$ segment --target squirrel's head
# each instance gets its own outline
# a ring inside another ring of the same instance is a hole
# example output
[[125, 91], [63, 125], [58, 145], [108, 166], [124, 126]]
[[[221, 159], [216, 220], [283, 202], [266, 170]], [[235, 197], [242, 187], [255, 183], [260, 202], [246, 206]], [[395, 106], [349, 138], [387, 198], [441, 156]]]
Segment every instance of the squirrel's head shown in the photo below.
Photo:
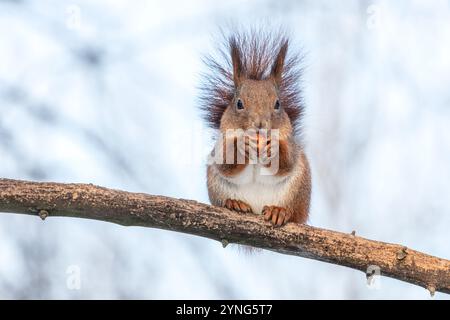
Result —
[[235, 93], [233, 99], [222, 116], [220, 126], [222, 131], [229, 129], [253, 129], [257, 130], [262, 129], [279, 129], [281, 134], [283, 133], [289, 135], [292, 133], [292, 127], [289, 118], [280, 101], [279, 90], [282, 79], [282, 75], [288, 44], [287, 39], [279, 49], [270, 69], [270, 75], [265, 79], [252, 79], [247, 77], [244, 67], [242, 53], [236, 42], [232, 42], [230, 47], [233, 69], [233, 81], [235, 89]]
[[252, 32], [248, 34], [236, 34], [228, 38], [226, 44], [227, 50], [222, 50], [227, 60], [227, 66], [223, 66], [209, 56], [206, 61], [212, 72], [204, 77], [205, 82], [202, 99], [205, 116], [211, 127], [219, 129], [224, 132], [229, 129], [280, 129], [280, 135], [291, 135], [297, 127], [303, 108], [301, 102], [299, 83], [300, 77], [300, 69], [298, 68], [299, 56], [287, 57], [289, 40], [282, 34], [271, 34]]

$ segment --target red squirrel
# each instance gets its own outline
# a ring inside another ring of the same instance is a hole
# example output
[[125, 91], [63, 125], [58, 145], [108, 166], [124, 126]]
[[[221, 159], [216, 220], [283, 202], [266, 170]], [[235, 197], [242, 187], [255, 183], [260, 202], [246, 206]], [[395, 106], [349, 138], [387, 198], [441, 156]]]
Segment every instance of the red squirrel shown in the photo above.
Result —
[[[275, 34], [254, 31], [243, 34], [235, 32], [225, 40], [224, 47], [220, 51], [225, 59], [224, 65], [210, 56], [205, 59], [210, 71], [205, 75], [201, 107], [205, 118], [210, 127], [218, 130], [222, 138], [217, 141], [207, 168], [207, 184], [209, 197], [212, 204], [243, 213], [251, 213], [262, 214], [265, 220], [270, 222], [275, 226], [281, 226], [289, 222], [306, 223], [309, 213], [311, 190], [311, 177], [309, 163], [302, 143], [295, 139], [300, 130], [300, 122], [304, 110], [299, 86], [301, 71], [299, 65], [301, 58], [297, 55], [288, 55], [289, 39], [283, 34]], [[275, 172], [267, 172], [273, 163], [277, 163]], [[265, 162], [255, 158], [252, 154], [258, 157], [265, 154]], [[271, 132], [277, 132], [275, 140]]]

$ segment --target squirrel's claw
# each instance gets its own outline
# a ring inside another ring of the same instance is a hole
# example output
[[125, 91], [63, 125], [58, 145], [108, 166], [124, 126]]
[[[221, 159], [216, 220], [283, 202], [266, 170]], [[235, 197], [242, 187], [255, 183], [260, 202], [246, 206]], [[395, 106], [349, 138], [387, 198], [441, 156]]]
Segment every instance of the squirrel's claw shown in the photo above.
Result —
[[238, 200], [231, 199], [227, 199], [225, 202], [224, 206], [228, 209], [231, 210], [244, 213], [250, 213], [252, 212], [252, 208], [249, 205], [242, 201]]
[[281, 207], [273, 206], [264, 206], [262, 213], [263, 214], [266, 221], [270, 221], [273, 225], [278, 227], [283, 225], [292, 220], [293, 217], [292, 210]]

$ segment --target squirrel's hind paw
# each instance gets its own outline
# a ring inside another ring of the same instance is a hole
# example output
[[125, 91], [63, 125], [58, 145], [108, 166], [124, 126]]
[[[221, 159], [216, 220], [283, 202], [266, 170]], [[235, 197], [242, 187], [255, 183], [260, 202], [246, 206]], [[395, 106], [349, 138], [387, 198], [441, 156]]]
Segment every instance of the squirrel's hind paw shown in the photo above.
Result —
[[282, 226], [288, 222], [292, 221], [293, 215], [293, 214], [292, 210], [281, 207], [273, 206], [264, 206], [262, 213], [263, 214], [266, 221], [270, 221], [273, 225], [278, 227]]
[[246, 213], [250, 213], [252, 212], [252, 208], [247, 204], [239, 200], [229, 199], [228, 198], [225, 202], [224, 207], [228, 208], [227, 209], [239, 212]]

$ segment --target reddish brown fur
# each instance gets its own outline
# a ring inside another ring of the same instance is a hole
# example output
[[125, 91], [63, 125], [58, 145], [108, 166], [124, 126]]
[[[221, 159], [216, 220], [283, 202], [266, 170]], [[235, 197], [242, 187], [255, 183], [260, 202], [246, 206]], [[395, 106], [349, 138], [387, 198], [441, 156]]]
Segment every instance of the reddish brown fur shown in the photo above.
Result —
[[[223, 146], [222, 163], [217, 165], [218, 168], [224, 176], [233, 176], [241, 172], [245, 168], [248, 163], [248, 159], [245, 159], [245, 163], [239, 165], [238, 160], [237, 139], [235, 138], [230, 141], [226, 139], [223, 139]], [[233, 163], [226, 163], [227, 155], [232, 155], [233, 159]], [[213, 151], [212, 155], [215, 156]]]
[[[278, 155], [275, 157], [278, 158], [279, 167], [278, 171], [275, 175], [282, 176], [288, 174], [295, 162], [295, 156], [294, 152], [292, 152], [295, 148], [291, 145], [289, 144], [293, 143], [285, 140], [280, 140], [279, 143], [279, 148]], [[270, 166], [270, 162], [269, 164], [266, 166]], [[277, 160], [276, 158], [275, 161]]]

